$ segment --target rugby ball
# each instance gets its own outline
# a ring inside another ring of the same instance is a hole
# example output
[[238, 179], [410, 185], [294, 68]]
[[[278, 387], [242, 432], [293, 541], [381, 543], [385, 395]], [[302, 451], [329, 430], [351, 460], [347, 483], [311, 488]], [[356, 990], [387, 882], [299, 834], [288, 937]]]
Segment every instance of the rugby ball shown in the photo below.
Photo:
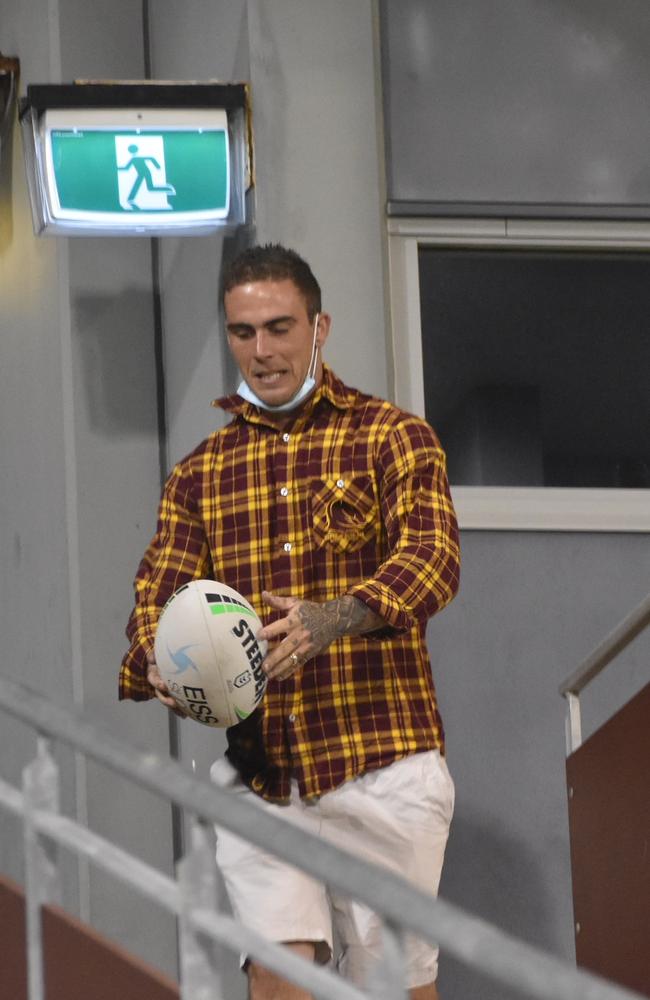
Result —
[[255, 637], [262, 624], [251, 604], [235, 590], [222, 583], [211, 580], [195, 580], [180, 587], [167, 602], [159, 618], [154, 647], [157, 666], [173, 697], [192, 719], [207, 726], [225, 727], [233, 725], [247, 718], [263, 698], [266, 687], [266, 676], [261, 667], [267, 644], [263, 641], [258, 643]]

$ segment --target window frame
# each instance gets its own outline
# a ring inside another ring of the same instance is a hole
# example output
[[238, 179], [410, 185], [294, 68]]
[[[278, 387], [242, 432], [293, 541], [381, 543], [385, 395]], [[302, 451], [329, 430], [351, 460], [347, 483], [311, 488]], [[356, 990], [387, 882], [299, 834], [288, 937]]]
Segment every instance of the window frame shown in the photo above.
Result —
[[[409, 218], [392, 216], [387, 219], [388, 264], [393, 387], [393, 397], [399, 406], [420, 416], [425, 417], [418, 254], [421, 247], [433, 246], [475, 249], [588, 249], [650, 251], [650, 221], [559, 220], [507, 218]], [[452, 482], [452, 492], [461, 528], [471, 530], [650, 532], [650, 490], [538, 487], [455, 486]]]

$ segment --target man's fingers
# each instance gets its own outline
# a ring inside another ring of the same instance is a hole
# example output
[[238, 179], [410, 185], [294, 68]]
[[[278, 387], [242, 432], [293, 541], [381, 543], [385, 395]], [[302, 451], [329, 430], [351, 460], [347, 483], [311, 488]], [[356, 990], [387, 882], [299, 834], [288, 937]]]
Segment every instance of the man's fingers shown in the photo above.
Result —
[[263, 591], [262, 593], [262, 597], [265, 603], [277, 610], [288, 610], [296, 604], [299, 599], [294, 597], [285, 597], [271, 593], [273, 592]]
[[155, 697], [164, 705], [169, 708], [176, 708], [177, 704], [175, 700], [169, 694], [164, 692], [159, 689], [155, 689]]
[[151, 650], [147, 655], [148, 666], [147, 671], [147, 678], [149, 683], [153, 687], [156, 699], [160, 701], [164, 706], [172, 711], [181, 718], [185, 718], [186, 714], [180, 707], [178, 703], [170, 694], [167, 683], [163, 680], [156, 664], [154, 655]]
[[300, 669], [313, 654], [313, 650], [309, 644], [305, 645], [303, 640], [308, 637], [304, 636], [284, 640], [274, 648], [263, 661], [262, 666], [268, 678], [276, 680], [284, 680]]
[[305, 628], [298, 611], [305, 603], [298, 598], [292, 597], [283, 597], [264, 591], [262, 596], [265, 602], [276, 610], [288, 612], [285, 616], [263, 627], [257, 634], [256, 638], [260, 640], [271, 641], [280, 639], [267, 654], [262, 664], [264, 670], [268, 678], [274, 680], [285, 680], [297, 671], [316, 652], [310, 631]]
[[167, 696], [169, 693], [169, 689], [165, 681], [163, 680], [157, 667], [153, 666], [153, 667], [150, 666], [147, 672], [147, 678], [151, 686], [155, 689], [157, 693], [161, 692]]
[[285, 661], [273, 667], [267, 669], [267, 676], [269, 680], [285, 680], [302, 668], [302, 661], [298, 660], [295, 664], [291, 661], [288, 663]]
[[147, 679], [151, 686], [153, 687], [156, 699], [182, 719], [186, 718], [187, 714], [170, 694], [167, 684], [162, 678], [156, 663], [153, 650], [149, 650], [146, 655], [148, 665], [147, 670]]
[[292, 664], [295, 670], [296, 664], [294, 657], [295, 655], [302, 664], [311, 654], [312, 646], [308, 633], [302, 628], [298, 629], [294, 628], [290, 633], [286, 634], [282, 640], [270, 648], [262, 664], [263, 668], [267, 673], [283, 663]]
[[301, 602], [298, 598], [277, 596], [267, 591], [262, 591], [264, 601], [276, 610], [287, 612], [286, 616], [266, 625], [257, 633], [256, 638], [264, 640], [272, 640], [284, 635], [302, 625], [297, 614], [292, 612]]
[[175, 713], [180, 718], [186, 718], [187, 714], [175, 700], [175, 699], [168, 694], [164, 694], [160, 689], [155, 689], [155, 697], [164, 706]]
[[292, 625], [288, 618], [283, 618], [264, 626], [257, 634], [256, 637], [259, 640], [272, 640], [288, 633], [291, 629]]

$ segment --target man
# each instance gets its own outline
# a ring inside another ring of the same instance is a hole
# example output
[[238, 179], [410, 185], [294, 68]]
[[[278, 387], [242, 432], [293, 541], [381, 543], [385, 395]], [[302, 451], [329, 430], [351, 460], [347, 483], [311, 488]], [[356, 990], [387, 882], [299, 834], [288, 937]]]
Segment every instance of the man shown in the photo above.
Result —
[[[216, 402], [233, 416], [228, 425], [205, 440], [173, 470], [163, 493], [156, 533], [138, 570], [135, 607], [126, 632], [132, 644], [121, 669], [121, 697], [155, 698], [177, 711], [151, 654], [158, 614], [173, 591], [190, 578], [216, 578], [239, 590], [268, 620], [258, 637], [270, 641], [264, 667], [269, 681], [263, 705], [249, 720], [229, 730], [228, 758], [213, 767], [213, 778], [258, 805], [395, 871], [436, 894], [453, 806], [453, 786], [444, 761], [444, 740], [425, 642], [426, 621], [454, 597], [459, 581], [458, 532], [446, 478], [444, 454], [434, 433], [424, 421], [343, 384], [321, 360], [321, 349], [330, 331], [331, 317], [322, 311], [320, 289], [308, 265], [294, 251], [273, 245], [248, 249], [231, 266], [223, 282], [227, 340], [243, 379], [236, 394]], [[342, 944], [340, 971], [362, 985], [380, 949], [380, 930], [375, 915], [343, 898], [328, 898], [322, 885], [224, 831], [218, 831], [217, 856], [235, 911], [243, 922], [312, 960], [328, 961], [332, 953], [332, 917]], [[436, 1000], [437, 951], [419, 940], [407, 941], [408, 983], [412, 1000]], [[308, 1000], [307, 994], [254, 963], [247, 964], [251, 1000]]]

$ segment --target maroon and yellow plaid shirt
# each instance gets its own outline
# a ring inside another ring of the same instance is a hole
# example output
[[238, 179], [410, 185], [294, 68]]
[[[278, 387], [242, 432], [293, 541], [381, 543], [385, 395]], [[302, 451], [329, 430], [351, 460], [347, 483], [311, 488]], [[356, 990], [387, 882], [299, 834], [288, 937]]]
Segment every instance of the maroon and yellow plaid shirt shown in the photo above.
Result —
[[140, 565], [135, 583], [136, 603], [126, 631], [131, 644], [120, 674], [120, 697], [142, 700], [154, 694], [146, 679], [146, 651], [152, 648], [159, 613], [175, 589], [192, 578], [219, 579], [244, 594], [265, 621], [280, 616], [262, 604], [262, 590], [322, 602], [352, 593], [387, 623], [385, 628], [363, 636], [340, 638], [286, 681], [269, 681], [263, 704], [261, 729], [267, 764], [251, 779], [252, 788], [269, 799], [287, 800], [291, 776], [297, 779], [302, 797], [315, 797], [366, 771], [381, 767], [413, 752], [443, 747], [443, 734], [425, 641], [426, 620], [452, 600], [459, 583], [458, 529], [446, 479], [445, 456], [428, 424], [386, 402], [347, 387], [324, 365], [323, 383], [290, 424], [279, 432], [258, 409], [235, 395], [215, 402], [234, 416], [227, 427], [212, 434], [174, 468], [162, 495], [157, 530]]

